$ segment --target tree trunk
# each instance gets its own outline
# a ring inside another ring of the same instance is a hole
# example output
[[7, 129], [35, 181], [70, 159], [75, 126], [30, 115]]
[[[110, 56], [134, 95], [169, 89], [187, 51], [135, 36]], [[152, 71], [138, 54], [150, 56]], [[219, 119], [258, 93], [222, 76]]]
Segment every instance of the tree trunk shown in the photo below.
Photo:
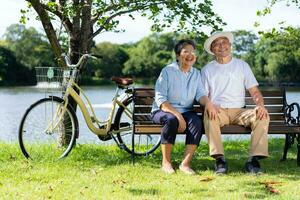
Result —
[[[81, 9], [73, 19], [73, 28], [70, 33], [69, 47], [69, 51], [70, 59], [72, 63], [77, 63], [80, 58], [82, 54], [89, 53], [90, 51], [91, 46], [93, 29], [93, 25], [91, 22], [91, 7], [92, 1], [90, 0], [82, 0], [80, 5], [84, 7]], [[76, 78], [76, 83], [80, 85], [82, 71], [82, 67], [84, 67], [87, 61], [83, 61], [85, 62], [80, 66], [79, 71]], [[75, 101], [71, 98], [70, 97], [69, 102], [69, 103], [74, 109], [76, 112], [77, 105]], [[75, 88], [74, 88], [77, 93], [80, 94], [80, 91]], [[75, 0], [75, 1], [79, 6], [79, 1]], [[80, 18], [77, 16], [81, 16]]]

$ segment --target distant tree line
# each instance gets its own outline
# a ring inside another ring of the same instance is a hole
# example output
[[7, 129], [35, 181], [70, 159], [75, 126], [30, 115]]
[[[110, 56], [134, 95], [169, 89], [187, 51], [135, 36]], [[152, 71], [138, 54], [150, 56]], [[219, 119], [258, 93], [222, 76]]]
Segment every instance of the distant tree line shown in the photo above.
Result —
[[[203, 51], [203, 43], [205, 39], [203, 37], [180, 35], [176, 33], [170, 33], [160, 34], [154, 33], [146, 37], [135, 43], [123, 44], [115, 44], [108, 42], [104, 42], [93, 45], [92, 52], [94, 54], [102, 55], [104, 58], [97, 60], [90, 60], [84, 71], [82, 79], [83, 83], [87, 85], [101, 82], [108, 83], [111, 76], [121, 76], [132, 77], [139, 81], [146, 83], [149, 80], [151, 84], [155, 80], [164, 66], [176, 59], [173, 50], [174, 44], [180, 39], [189, 37], [195, 40], [198, 44], [197, 48], [199, 52], [197, 62], [195, 66], [200, 69], [213, 58]], [[300, 82], [300, 76], [298, 75], [300, 71], [300, 28], [290, 28], [271, 36], [265, 35], [259, 37], [250, 31], [240, 30], [234, 32], [235, 38], [233, 50], [235, 56], [243, 59], [249, 63], [259, 81], [264, 82]], [[13, 24], [7, 30], [2, 40], [0, 40], [0, 85], [31, 85], [36, 83], [35, 72], [33, 68], [43, 66], [57, 66], [57, 62], [48, 42], [44, 35], [40, 33], [34, 28], [27, 28], [23, 25]]]

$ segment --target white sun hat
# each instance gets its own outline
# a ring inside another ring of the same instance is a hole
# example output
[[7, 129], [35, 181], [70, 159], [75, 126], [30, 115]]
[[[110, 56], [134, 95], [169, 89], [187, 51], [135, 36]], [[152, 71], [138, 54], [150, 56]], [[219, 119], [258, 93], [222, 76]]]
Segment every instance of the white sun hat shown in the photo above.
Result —
[[204, 44], [204, 47], [205, 51], [212, 55], [214, 55], [214, 54], [211, 50], [211, 45], [214, 40], [220, 37], [224, 37], [228, 38], [229, 41], [232, 45], [233, 41], [233, 34], [230, 32], [224, 32], [216, 31], [218, 32], [214, 32], [208, 39], [207, 38]]

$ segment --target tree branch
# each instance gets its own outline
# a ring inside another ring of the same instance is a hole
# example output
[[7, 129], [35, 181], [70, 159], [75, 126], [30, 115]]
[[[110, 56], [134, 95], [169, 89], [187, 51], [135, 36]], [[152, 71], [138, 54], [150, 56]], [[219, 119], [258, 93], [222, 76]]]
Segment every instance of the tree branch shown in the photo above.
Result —
[[[149, 7], [153, 4], [154, 4], [153, 1], [148, 1], [143, 4], [138, 6], [137, 6], [134, 8], [117, 12], [113, 14], [109, 17], [106, 20], [103, 25], [99, 28], [93, 33], [92, 38], [93, 38], [103, 31], [104, 28], [105, 30], [105, 25], [109, 24], [109, 23], [112, 19], [116, 17], [124, 14], [133, 12], [139, 10], [144, 10]], [[155, 3], [157, 5], [158, 5], [166, 2], [162, 0]], [[98, 19], [94, 19], [94, 23], [99, 19], [97, 18]], [[99, 15], [98, 18], [100, 15], [99, 13]]]
[[40, 18], [45, 31], [51, 46], [53, 50], [55, 55], [58, 60], [59, 65], [63, 66], [61, 67], [66, 67], [65, 63], [63, 59], [61, 59], [61, 56], [62, 52], [61, 47], [57, 38], [56, 33], [51, 22], [51, 20], [48, 14], [46, 9], [42, 5], [39, 0], [25, 0], [31, 3], [31, 4], [37, 13], [39, 17]]

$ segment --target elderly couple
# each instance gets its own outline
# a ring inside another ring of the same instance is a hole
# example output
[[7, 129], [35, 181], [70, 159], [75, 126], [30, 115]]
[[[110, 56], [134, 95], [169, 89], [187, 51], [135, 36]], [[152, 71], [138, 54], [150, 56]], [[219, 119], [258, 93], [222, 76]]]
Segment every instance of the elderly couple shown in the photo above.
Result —
[[[163, 68], [157, 80], [155, 87], [155, 100], [152, 109], [152, 120], [162, 125], [161, 136], [162, 160], [162, 169], [165, 173], [170, 174], [175, 173], [171, 160], [171, 152], [176, 138], [176, 134], [184, 132], [186, 135], [186, 147], [182, 162], [179, 167], [180, 171], [191, 175], [195, 173], [190, 164], [191, 159], [199, 144], [203, 131], [202, 121], [193, 110], [193, 105], [194, 99], [205, 107], [204, 116], [204, 126], [209, 146], [209, 154], [216, 160], [215, 169], [215, 174], [226, 174], [228, 170], [227, 162], [225, 158], [220, 129], [223, 125], [236, 124], [245, 126], [251, 128], [251, 145], [248, 159], [245, 164], [245, 171], [248, 173], [261, 173], [259, 159], [268, 157], [268, 140], [267, 136], [269, 121], [268, 113], [264, 105], [263, 98], [258, 88], [258, 83], [253, 74], [248, 64], [240, 59], [233, 58], [231, 52], [233, 37], [232, 33], [228, 32], [216, 32], [207, 39], [204, 44], [204, 49], [210, 54], [215, 55], [215, 60], [209, 63], [200, 71], [193, 67], [196, 60], [196, 50], [195, 43], [190, 40], [180, 40], [175, 46], [176, 61]], [[245, 109], [245, 90], [248, 90], [256, 105], [255, 109]]]

